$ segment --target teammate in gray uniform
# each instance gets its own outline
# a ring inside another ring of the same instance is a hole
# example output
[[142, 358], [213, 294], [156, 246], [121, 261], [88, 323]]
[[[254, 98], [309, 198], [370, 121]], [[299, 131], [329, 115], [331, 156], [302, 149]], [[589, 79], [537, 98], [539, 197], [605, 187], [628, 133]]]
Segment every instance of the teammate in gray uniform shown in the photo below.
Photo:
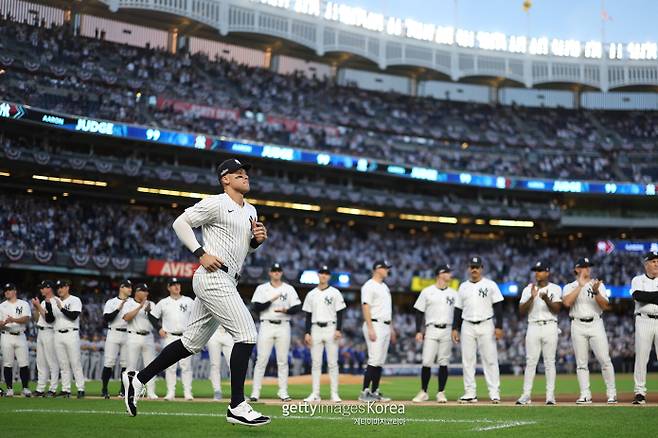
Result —
[[[138, 373], [134, 371], [127, 371], [123, 376], [126, 392], [124, 399], [129, 416], [137, 415], [137, 402], [143, 391], [144, 385], [160, 372], [182, 359], [201, 351], [221, 323], [235, 341], [231, 356], [231, 401], [227, 411], [227, 421], [233, 424], [260, 426], [270, 423], [271, 419], [253, 410], [244, 398], [244, 383], [249, 361], [257, 336], [256, 328], [252, 317], [237, 289], [241, 268], [248, 253], [254, 250], [267, 239], [267, 228], [257, 220], [257, 210], [245, 200], [244, 196], [249, 190], [248, 164], [244, 164], [236, 159], [229, 159], [218, 165], [218, 176], [225, 193], [208, 197], [188, 209], [174, 221], [173, 227], [181, 242], [199, 258], [200, 264], [193, 277], [193, 287], [195, 295], [190, 322], [184, 332], [183, 337], [164, 348], [156, 359]], [[196, 226], [202, 228], [204, 246], [199, 245], [193, 230]]]
[[635, 302], [635, 358], [634, 379], [635, 383], [633, 404], [640, 405], [646, 403], [646, 387], [647, 367], [653, 343], [658, 351], [658, 251], [651, 251], [644, 255], [644, 265], [645, 273], [637, 276], [632, 279], [630, 291]]
[[17, 287], [12, 283], [8, 283], [4, 285], [3, 289], [6, 300], [0, 304], [0, 330], [2, 333], [1, 343], [4, 369], [4, 377], [7, 388], [6, 396], [13, 396], [13, 363], [15, 357], [18, 364], [20, 377], [22, 385], [22, 395], [26, 397], [31, 397], [31, 392], [28, 387], [29, 383], [29, 353], [27, 339], [25, 333], [27, 326], [31, 318], [31, 312], [30, 305], [25, 301], [17, 298]]
[[[55, 319], [50, 301], [54, 295], [54, 286], [52, 282], [45, 280], [39, 284], [40, 293], [43, 297], [43, 302], [36, 298], [32, 299], [32, 303], [35, 309], [35, 319], [37, 330], [37, 345], [36, 350], [37, 372], [37, 386], [34, 395], [36, 396], [55, 397], [59, 379], [59, 365], [56, 354], [54, 342], [54, 325]], [[49, 388], [47, 393], [44, 391], [49, 380]]]
[[[119, 286], [119, 291], [118, 296], [108, 300], [105, 304], [103, 312], [103, 317], [104, 321], [108, 326], [104, 349], [104, 367], [102, 373], [102, 395], [105, 399], [109, 399], [108, 384], [113, 372], [116, 361], [117, 355], [120, 355], [121, 374], [125, 371], [127, 363], [127, 323], [122, 317], [122, 311], [125, 304], [131, 298], [132, 290], [132, 283], [128, 280], [123, 280]], [[124, 387], [122, 382], [119, 395], [123, 397], [124, 391]]]

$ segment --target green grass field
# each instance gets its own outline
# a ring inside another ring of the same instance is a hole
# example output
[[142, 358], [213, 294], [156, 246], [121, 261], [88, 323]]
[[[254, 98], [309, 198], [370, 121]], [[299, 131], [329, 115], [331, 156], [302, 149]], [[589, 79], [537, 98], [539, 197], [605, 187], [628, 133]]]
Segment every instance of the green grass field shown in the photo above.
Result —
[[[647, 437], [658, 433], [658, 405], [634, 406], [624, 402], [616, 406], [577, 406], [573, 404], [578, 392], [575, 375], [558, 375], [556, 396], [564, 401], [553, 407], [543, 406], [543, 376], [538, 376], [535, 382], [534, 405], [525, 407], [504, 405], [493, 406], [487, 402], [485, 381], [478, 377], [479, 405], [467, 406], [442, 405], [420, 406], [406, 405], [403, 413], [356, 412], [351, 415], [342, 415], [337, 411], [292, 414], [285, 416], [284, 408], [278, 404], [253, 403], [255, 408], [274, 418], [271, 425], [255, 429], [228, 425], [225, 421], [226, 402], [188, 402], [140, 401], [140, 415], [135, 418], [127, 417], [121, 399], [26, 399], [19, 397], [0, 399], [0, 437], [67, 437], [75, 436], [118, 437], [157, 436], [166, 437], [189, 436], [308, 436], [317, 437], [361, 433], [376, 433], [380, 436], [396, 436], [410, 434], [422, 436], [469, 434], [485, 434], [493, 436], [611, 436], [637, 433]], [[383, 392], [394, 399], [408, 401], [418, 390], [418, 378], [384, 378], [381, 387]], [[518, 396], [522, 383], [522, 377], [504, 376], [501, 387], [503, 399], [512, 400]], [[449, 400], [454, 400], [462, 394], [462, 378], [451, 376], [446, 390]], [[617, 375], [617, 385], [620, 395], [632, 393], [633, 384], [632, 375]], [[346, 402], [357, 397], [359, 385], [345, 385], [340, 386], [345, 409], [352, 405]], [[197, 380], [193, 386], [197, 399], [213, 395], [209, 383]], [[310, 385], [290, 385], [290, 392], [295, 404], [308, 394]], [[592, 372], [592, 389], [595, 394], [604, 394], [604, 387], [600, 376]], [[262, 392], [263, 398], [276, 398], [276, 386], [266, 385]], [[649, 375], [649, 392], [658, 392], [658, 374]], [[100, 387], [98, 382], [89, 382], [86, 393], [90, 396], [98, 395]], [[431, 396], [436, 392], [436, 376], [430, 384]], [[164, 392], [164, 382], [159, 379], [157, 390], [160, 395]], [[366, 421], [385, 421], [381, 425], [359, 424]], [[328, 388], [323, 388], [323, 397], [328, 397]], [[229, 388], [225, 384], [223, 393], [228, 394]], [[114, 381], [113, 393], [119, 388]]]

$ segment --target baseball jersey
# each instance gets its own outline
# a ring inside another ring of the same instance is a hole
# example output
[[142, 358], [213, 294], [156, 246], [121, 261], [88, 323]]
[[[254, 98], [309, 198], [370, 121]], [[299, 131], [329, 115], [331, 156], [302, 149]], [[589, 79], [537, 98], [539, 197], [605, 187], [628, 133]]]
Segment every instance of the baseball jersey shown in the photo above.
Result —
[[[545, 302], [540, 296], [541, 294], [546, 293], [552, 302], [562, 302], [562, 289], [556, 284], [549, 282], [546, 287], [540, 288], [538, 292], [538, 296], [534, 299], [531, 310], [528, 314], [528, 322], [547, 321], [549, 320], [557, 322], [558, 318], [556, 314], [552, 313]], [[532, 293], [532, 284], [528, 284], [522, 292], [520, 304], [523, 304], [530, 300]]]
[[[128, 330], [134, 332], [152, 332], [153, 327], [148, 317], [147, 306], [148, 308], [150, 303], [150, 309], [154, 308], [153, 302], [147, 300], [146, 304], [139, 311], [133, 319], [127, 322]], [[139, 307], [141, 305], [133, 299], [124, 305], [121, 313], [121, 317]]]
[[476, 322], [486, 320], [492, 318], [494, 314], [493, 308], [493, 304], [503, 301], [503, 297], [496, 283], [487, 278], [481, 278], [478, 282], [466, 281], [461, 284], [458, 291], [455, 307], [462, 309], [462, 318], [467, 321]]
[[[79, 329], [80, 318], [79, 316], [74, 320], [72, 321], [61, 312], [57, 305], [57, 298], [52, 298], [51, 303], [55, 320], [54, 326], [55, 330], [69, 330], [74, 328]], [[82, 312], [82, 302], [77, 296], [69, 295], [65, 300], [61, 300], [62, 308], [71, 311]]]
[[375, 319], [383, 322], [392, 320], [392, 301], [389, 287], [384, 283], [377, 282], [373, 279], [369, 279], [361, 288], [361, 300], [362, 304], [368, 304], [370, 308], [371, 319]]
[[[573, 318], [592, 318], [600, 315], [603, 311], [594, 298], [598, 294], [592, 290], [593, 281], [591, 279], [581, 290], [576, 300], [570, 309], [569, 316]], [[577, 281], [575, 281], [564, 286], [562, 294], [563, 298], [567, 296], [575, 290], [579, 285]], [[609, 301], [605, 293], [606, 289], [603, 283], [601, 283], [599, 290], [605, 301]]]
[[[37, 322], [37, 326], [44, 327], [52, 328], [54, 327], [54, 323], [49, 323], [45, 320], [44, 316], [40, 313], [39, 312], [39, 317]], [[41, 301], [41, 305], [43, 309], [47, 312], [46, 305], [46, 301], [45, 299]], [[53, 313], [54, 315], [54, 310]]]
[[[243, 206], [238, 205], [226, 193], [207, 197], [194, 205], [186, 209], [185, 213], [190, 221], [193, 228], [201, 227], [202, 233], [203, 246], [206, 252], [215, 256], [223, 261], [223, 265], [236, 272], [240, 272], [246, 256], [250, 251], [250, 242], [253, 236], [250, 220], [257, 220], [257, 213], [255, 208], [245, 200]], [[219, 270], [212, 274], [208, 272], [201, 265], [196, 271], [212, 275], [222, 275]]]
[[269, 302], [278, 292], [281, 292], [281, 296], [266, 309], [260, 312], [260, 319], [269, 320], [278, 320], [289, 321], [292, 316], [282, 312], [276, 312], [273, 310], [280, 307], [289, 308], [296, 305], [300, 305], [301, 301], [295, 289], [290, 285], [286, 283], [282, 283], [277, 289], [269, 282], [261, 284], [257, 287], [252, 298], [252, 302], [263, 303]]
[[312, 323], [321, 322], [336, 322], [337, 318], [336, 313], [341, 310], [347, 308], [340, 290], [330, 286], [323, 290], [317, 287], [310, 291], [305, 298], [302, 309], [305, 312], [311, 313]]
[[444, 324], [451, 325], [453, 321], [454, 308], [457, 298], [457, 292], [452, 288], [448, 287], [441, 289], [434, 285], [430, 285], [422, 290], [414, 305], [414, 308], [425, 313], [425, 324]]
[[191, 312], [193, 300], [189, 297], [181, 295], [178, 299], [174, 299], [170, 296], [159, 301], [155, 308], [151, 310], [151, 315], [158, 319], [162, 318], [162, 328], [165, 332], [172, 333], [182, 333], [187, 325]]
[[[13, 303], [7, 300], [0, 304], [0, 314], [3, 320], [10, 316], [14, 318], [20, 318], [25, 316], [32, 317], [30, 306], [25, 300], [18, 299]], [[3, 330], [14, 332], [24, 332], [27, 324], [21, 324], [13, 322], [4, 326]]]
[[[645, 273], [634, 277], [631, 282], [630, 294], [636, 291], [652, 292], [658, 294], [658, 278], [649, 278]], [[644, 303], [635, 301], [635, 313], [649, 314], [653, 315], [658, 314], [658, 305], [651, 303]]]
[[[124, 313], [125, 305], [124, 306], [114, 320], [108, 324], [108, 328], [115, 329], [127, 329], [127, 323], [122, 317]], [[106, 302], [103, 311], [104, 314], [108, 314], [113, 312], [117, 310], [122, 301], [118, 297], [114, 297]], [[134, 299], [128, 296], [126, 304]]]

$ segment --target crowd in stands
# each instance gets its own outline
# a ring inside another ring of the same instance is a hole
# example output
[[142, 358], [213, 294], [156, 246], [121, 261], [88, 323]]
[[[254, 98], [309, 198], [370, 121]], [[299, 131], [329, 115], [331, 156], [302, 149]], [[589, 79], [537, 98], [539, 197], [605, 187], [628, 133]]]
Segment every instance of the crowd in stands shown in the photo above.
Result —
[[[0, 33], [3, 55], [0, 59], [7, 73], [0, 76], [0, 97], [54, 110], [94, 117], [211, 134], [384, 159], [390, 162], [424, 166], [445, 170], [458, 170], [504, 175], [582, 179], [651, 181], [654, 169], [645, 163], [647, 142], [655, 130], [655, 113], [613, 113], [559, 109], [540, 109], [467, 103], [368, 91], [349, 85], [339, 85], [328, 78], [308, 77], [300, 73], [282, 75], [268, 69], [245, 66], [219, 58], [210, 60], [202, 53], [190, 54], [184, 50], [176, 54], [153, 49], [131, 47], [73, 35], [67, 27], [49, 29], [4, 21]], [[230, 111], [231, 116], [210, 117], [204, 111], [180, 111], [162, 99], [176, 100]]]

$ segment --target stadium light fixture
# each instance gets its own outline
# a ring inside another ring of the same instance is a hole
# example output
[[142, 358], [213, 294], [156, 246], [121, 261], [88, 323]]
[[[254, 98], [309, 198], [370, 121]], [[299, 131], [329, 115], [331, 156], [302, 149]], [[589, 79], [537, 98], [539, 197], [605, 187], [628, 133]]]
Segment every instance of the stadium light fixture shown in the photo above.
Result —
[[88, 186], [107, 187], [108, 183], [104, 181], [87, 180], [81, 179], [61, 177], [56, 177], [41, 175], [33, 175], [32, 178], [36, 180], [55, 182], [70, 184], [84, 185]]
[[12, 175], [8, 172], [0, 171], [0, 176], [8, 177]]
[[247, 201], [254, 205], [262, 205], [272, 207], [309, 211], [319, 211], [322, 209], [319, 205], [299, 203], [287, 202], [280, 201], [264, 200], [254, 199], [248, 198]]
[[376, 217], [384, 217], [385, 213], [381, 211], [369, 210], [356, 208], [344, 207], [337, 207], [336, 211], [339, 213], [345, 214], [365, 216]]
[[428, 215], [408, 214], [400, 214], [399, 217], [402, 220], [414, 221], [423, 222], [444, 223], [451, 224], [457, 224], [459, 220], [455, 217], [435, 216]]
[[521, 227], [530, 228], [534, 227], [534, 221], [518, 220], [494, 219], [489, 220], [489, 224], [493, 226], [516, 227]]

